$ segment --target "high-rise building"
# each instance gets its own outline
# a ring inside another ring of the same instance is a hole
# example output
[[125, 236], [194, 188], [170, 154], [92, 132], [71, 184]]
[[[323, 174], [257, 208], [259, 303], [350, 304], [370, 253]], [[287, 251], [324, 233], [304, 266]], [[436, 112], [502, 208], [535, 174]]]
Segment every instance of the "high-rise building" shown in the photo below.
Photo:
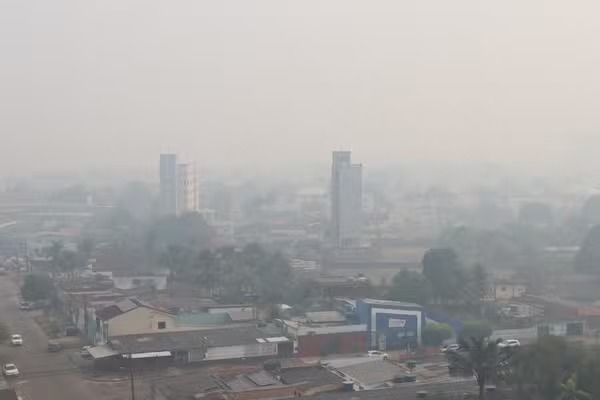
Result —
[[187, 164], [178, 164], [178, 193], [177, 197], [178, 205], [178, 213], [194, 212], [199, 210], [198, 191], [198, 183], [195, 164], [189, 163]]
[[331, 223], [330, 232], [332, 243], [335, 247], [354, 247], [360, 244], [363, 223], [362, 218], [362, 164], [352, 164], [351, 159], [351, 153], [348, 151], [334, 151], [332, 155], [331, 198]]
[[195, 165], [189, 164], [177, 163], [177, 154], [160, 154], [160, 206], [162, 214], [171, 214], [178, 215], [187, 212], [198, 211], [199, 207], [198, 194], [198, 182]]
[[177, 177], [178, 173], [177, 158], [177, 154], [160, 154], [160, 209], [163, 214], [178, 214], [178, 181]]

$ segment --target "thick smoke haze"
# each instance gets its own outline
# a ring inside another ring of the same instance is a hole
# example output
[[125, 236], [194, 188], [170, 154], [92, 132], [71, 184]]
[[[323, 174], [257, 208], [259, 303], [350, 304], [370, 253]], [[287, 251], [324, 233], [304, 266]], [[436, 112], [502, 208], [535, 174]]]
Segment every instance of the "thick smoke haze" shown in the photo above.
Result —
[[366, 164], [406, 162], [490, 162], [539, 170], [594, 167], [599, 138], [600, 114], [600, 70], [599, 23], [600, 4], [596, 1], [532, 0], [483, 1], [479, 0], [381, 0], [377, 1], [333, 0], [189, 0], [167, 1], [145, 0], [3, 0], [0, 5], [0, 103], [1, 175], [56, 169], [113, 166], [155, 166], [158, 152], [172, 150], [210, 166], [255, 164], [259, 166], [327, 162], [332, 149], [349, 148]]

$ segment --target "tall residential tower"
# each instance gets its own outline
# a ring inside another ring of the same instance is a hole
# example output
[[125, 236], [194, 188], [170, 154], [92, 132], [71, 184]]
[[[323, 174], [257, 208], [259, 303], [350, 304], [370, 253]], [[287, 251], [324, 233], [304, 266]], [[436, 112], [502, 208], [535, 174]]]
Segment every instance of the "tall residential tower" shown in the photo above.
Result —
[[199, 210], [198, 191], [198, 181], [195, 164], [185, 164], [177, 163], [177, 154], [160, 154], [160, 206], [162, 214], [170, 214], [179, 215], [186, 212], [193, 212]]
[[335, 151], [332, 155], [331, 198], [331, 220], [330, 235], [333, 245], [338, 248], [347, 247], [357, 247], [360, 243], [362, 228], [362, 164], [352, 164], [351, 159], [351, 153], [348, 151]]

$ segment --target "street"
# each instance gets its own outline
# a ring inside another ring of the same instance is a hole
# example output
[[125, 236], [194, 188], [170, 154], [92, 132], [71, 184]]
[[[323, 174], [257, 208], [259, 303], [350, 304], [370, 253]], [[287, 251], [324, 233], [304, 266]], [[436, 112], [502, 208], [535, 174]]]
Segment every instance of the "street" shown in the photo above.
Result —
[[107, 398], [105, 393], [100, 393], [96, 384], [87, 381], [83, 375], [69, 359], [66, 352], [56, 353], [47, 353], [47, 337], [34, 321], [30, 312], [18, 310], [19, 298], [19, 288], [9, 276], [0, 276], [0, 320], [7, 325], [11, 333], [17, 333], [23, 335], [24, 345], [20, 347], [13, 347], [8, 343], [0, 345], [0, 362], [5, 363], [15, 363], [20, 371], [20, 376], [16, 378], [6, 378], [8, 385], [16, 389], [19, 395], [25, 400], [35, 400], [39, 399], [58, 400]]

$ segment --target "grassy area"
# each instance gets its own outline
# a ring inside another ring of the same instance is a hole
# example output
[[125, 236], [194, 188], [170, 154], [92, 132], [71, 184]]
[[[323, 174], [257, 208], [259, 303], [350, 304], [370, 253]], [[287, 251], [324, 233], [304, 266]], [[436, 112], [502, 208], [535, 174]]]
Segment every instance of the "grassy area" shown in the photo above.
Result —
[[44, 314], [44, 315], [35, 316], [34, 319], [35, 321], [45, 333], [49, 337], [47, 338], [55, 339], [61, 336], [64, 331], [65, 324], [63, 319], [58, 318], [49, 316]]

